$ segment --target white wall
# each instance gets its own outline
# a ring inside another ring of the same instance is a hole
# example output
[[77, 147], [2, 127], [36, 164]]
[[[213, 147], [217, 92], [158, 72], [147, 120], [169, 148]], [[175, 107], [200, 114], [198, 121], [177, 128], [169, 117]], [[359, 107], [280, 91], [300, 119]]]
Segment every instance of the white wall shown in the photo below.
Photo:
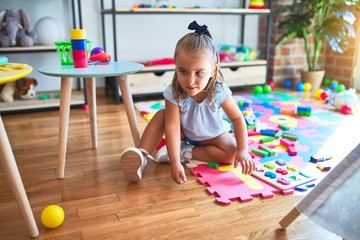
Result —
[[[240, 35], [239, 31], [240, 27], [240, 17], [232, 15], [223, 16], [219, 15], [175, 15], [167, 14], [165, 15], [117, 15], [118, 60], [125, 61], [143, 61], [168, 57], [172, 57], [175, 45], [179, 38], [188, 32], [187, 27], [191, 21], [196, 20], [200, 24], [207, 24], [217, 44], [228, 44], [235, 45], [239, 43]], [[26, 11], [30, 16], [33, 27], [38, 19], [47, 16], [51, 16], [63, 23], [65, 31], [64, 39], [58, 40], [69, 40], [69, 30], [72, 25], [72, 19], [69, 10], [71, 1], [67, 0], [34, 0], [30, 1], [22, 0], [0, 0], [0, 9], [11, 8], [20, 8]], [[36, 91], [57, 90], [60, 88], [60, 81], [52, 77], [48, 77], [38, 73], [37, 69], [43, 66], [59, 64], [56, 53], [52, 52], [50, 53], [30, 53], [4, 54], [10, 61], [28, 63], [34, 67], [34, 71], [31, 75], [39, 81], [39, 85]], [[83, 27], [87, 32], [87, 38], [93, 42], [92, 47], [99, 46], [103, 48], [101, 23], [100, 4], [100, 0], [82, 0]], [[210, 8], [225, 7], [239, 7], [241, 1], [235, 0], [230, 0], [226, 1], [220, 0], [170, 0], [169, 3], [178, 7], [191, 7], [197, 5]], [[257, 48], [258, 16], [246, 16], [245, 45]], [[111, 16], [107, 15], [105, 19], [106, 27], [106, 51], [113, 56]], [[150, 0], [137, 1], [131, 0], [117, 0], [116, 7], [130, 8], [136, 3], [154, 3]], [[111, 8], [111, 0], [104, 0], [105, 8]], [[103, 79], [99, 79], [96, 85], [101, 86], [105, 85]]]

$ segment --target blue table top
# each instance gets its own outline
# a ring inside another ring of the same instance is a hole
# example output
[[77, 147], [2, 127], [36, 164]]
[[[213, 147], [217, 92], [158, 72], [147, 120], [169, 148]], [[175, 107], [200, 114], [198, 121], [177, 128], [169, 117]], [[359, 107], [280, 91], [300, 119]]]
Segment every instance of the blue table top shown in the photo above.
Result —
[[130, 62], [117, 62], [111, 61], [106, 64], [91, 64], [86, 68], [76, 68], [72, 65], [63, 65], [42, 67], [37, 70], [41, 73], [49, 76], [62, 77], [106, 77], [124, 75], [134, 73], [140, 71], [145, 67], [141, 64]]

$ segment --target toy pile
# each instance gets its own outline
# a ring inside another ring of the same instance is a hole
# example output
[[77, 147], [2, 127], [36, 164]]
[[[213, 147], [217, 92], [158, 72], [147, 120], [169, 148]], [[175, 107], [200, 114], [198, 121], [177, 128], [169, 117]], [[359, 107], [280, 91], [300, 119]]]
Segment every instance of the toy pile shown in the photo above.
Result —
[[233, 46], [229, 45], [219, 45], [218, 48], [219, 55], [221, 63], [222, 62], [237, 62], [250, 61], [255, 59], [259, 56], [260, 52], [260, 51], [252, 49], [249, 47], [242, 45]]

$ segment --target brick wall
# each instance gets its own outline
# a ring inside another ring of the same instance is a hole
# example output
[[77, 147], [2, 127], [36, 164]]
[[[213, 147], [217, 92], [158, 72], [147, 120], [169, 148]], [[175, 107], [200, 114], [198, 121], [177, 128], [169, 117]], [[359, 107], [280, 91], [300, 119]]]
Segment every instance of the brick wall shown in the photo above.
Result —
[[[300, 74], [301, 70], [307, 70], [306, 56], [302, 46], [303, 42], [301, 39], [295, 39], [281, 45], [276, 45], [276, 42], [283, 33], [277, 26], [281, 19], [281, 16], [273, 16], [271, 23], [271, 36], [270, 57], [268, 65], [268, 80], [273, 81], [276, 86], [283, 85], [285, 79], [290, 79], [295, 83], [301, 80]], [[343, 54], [333, 52], [330, 47], [325, 44], [323, 47], [318, 66], [320, 68], [325, 69], [325, 76], [335, 79], [349, 87], [352, 82], [353, 70], [355, 65], [356, 55], [356, 41], [351, 39], [349, 49]], [[260, 19], [260, 31], [259, 46], [261, 51], [264, 52], [266, 23], [265, 19]], [[272, 7], [273, 11], [281, 5], [287, 4], [292, 2], [292, 0], [272, 0]], [[356, 18], [360, 19], [360, 13]]]

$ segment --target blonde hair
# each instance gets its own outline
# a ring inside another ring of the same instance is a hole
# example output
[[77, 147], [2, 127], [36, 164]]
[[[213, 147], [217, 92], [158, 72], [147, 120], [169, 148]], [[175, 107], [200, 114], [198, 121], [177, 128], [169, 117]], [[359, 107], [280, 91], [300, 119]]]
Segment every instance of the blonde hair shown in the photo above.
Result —
[[[214, 75], [210, 78], [208, 83], [204, 91], [207, 91], [208, 96], [210, 99], [210, 105], [213, 103], [215, 91], [215, 86], [216, 82], [223, 82], [223, 76], [220, 70], [219, 62], [219, 57], [216, 45], [213, 40], [208, 30], [204, 33], [189, 33], [182, 37], [177, 43], [175, 50], [174, 57], [175, 61], [180, 51], [190, 54], [203, 53], [209, 53], [210, 56], [213, 56], [213, 61], [215, 68]], [[176, 70], [172, 82], [172, 87], [173, 95], [174, 99], [178, 102], [187, 96], [185, 91], [182, 88], [179, 83], [178, 78]]]

